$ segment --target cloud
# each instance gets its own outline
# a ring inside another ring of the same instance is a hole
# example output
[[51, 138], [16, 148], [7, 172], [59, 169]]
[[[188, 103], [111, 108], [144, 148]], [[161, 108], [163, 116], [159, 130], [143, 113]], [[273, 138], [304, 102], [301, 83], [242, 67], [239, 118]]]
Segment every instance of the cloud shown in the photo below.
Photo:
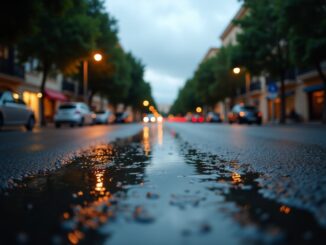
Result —
[[145, 75], [145, 80], [151, 82], [152, 89], [154, 98], [162, 104], [168, 104], [172, 102], [171, 99], [176, 97], [178, 92], [178, 89], [182, 87], [183, 83], [184, 83], [183, 78], [179, 78], [174, 76], [171, 76], [166, 73], [161, 73], [158, 71], [149, 68], [149, 69], [146, 70]]
[[[120, 30], [119, 34], [122, 45], [126, 50], [130, 50], [145, 63], [148, 70], [146, 77], [152, 85], [154, 95], [159, 103], [169, 101], [171, 104], [175, 98], [178, 89], [185, 80], [190, 77], [209, 48], [220, 45], [219, 36], [239, 7], [240, 5], [237, 0], [230, 0], [226, 1], [216, 0], [136, 0], [107, 0], [107, 7], [110, 13], [117, 18]], [[150, 79], [155, 79], [159, 80], [158, 77], [170, 81], [174, 81], [176, 85], [156, 82]]]

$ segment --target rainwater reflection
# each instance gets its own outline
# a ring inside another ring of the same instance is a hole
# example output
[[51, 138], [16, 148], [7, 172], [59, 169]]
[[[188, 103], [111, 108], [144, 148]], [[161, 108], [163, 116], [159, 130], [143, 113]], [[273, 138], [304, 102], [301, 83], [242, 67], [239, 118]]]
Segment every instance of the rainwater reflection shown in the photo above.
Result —
[[326, 240], [325, 229], [320, 226], [309, 212], [298, 209], [287, 204], [265, 198], [258, 181], [261, 175], [250, 171], [250, 167], [233, 162], [227, 162], [215, 155], [198, 151], [178, 137], [176, 133], [168, 130], [161, 124], [145, 125], [141, 134], [129, 139], [116, 141], [112, 144], [102, 144], [83, 152], [69, 164], [54, 173], [32, 177], [16, 183], [19, 187], [0, 193], [1, 234], [0, 244], [150, 244], [214, 244], [218, 242], [222, 244], [320, 244]]

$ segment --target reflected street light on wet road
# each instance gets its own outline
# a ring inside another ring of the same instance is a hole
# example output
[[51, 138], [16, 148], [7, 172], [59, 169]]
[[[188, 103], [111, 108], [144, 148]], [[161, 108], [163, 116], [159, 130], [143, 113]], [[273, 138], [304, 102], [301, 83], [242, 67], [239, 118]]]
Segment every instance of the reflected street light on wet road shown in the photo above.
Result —
[[[87, 59], [83, 61], [83, 85], [84, 99], [85, 103], [88, 103], [88, 61]], [[99, 53], [95, 53], [92, 58], [97, 62], [100, 62], [103, 58], [103, 56]]]

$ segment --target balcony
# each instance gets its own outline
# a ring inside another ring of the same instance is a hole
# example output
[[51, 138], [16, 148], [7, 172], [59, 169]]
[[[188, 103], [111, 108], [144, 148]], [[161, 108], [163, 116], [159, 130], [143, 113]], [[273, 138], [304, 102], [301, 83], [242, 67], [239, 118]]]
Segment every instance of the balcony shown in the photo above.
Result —
[[71, 93], [75, 93], [75, 85], [76, 87], [75, 83], [68, 81], [64, 79], [62, 83], [62, 91], [66, 91]]
[[[295, 83], [297, 81], [297, 77], [298, 73], [297, 69], [289, 69], [289, 70], [285, 72], [285, 75], [284, 80], [286, 84], [293, 83]], [[272, 76], [274, 77], [267, 77], [266, 82], [267, 85], [272, 83], [276, 83], [276, 84], [280, 82], [280, 81], [279, 77]]]
[[256, 82], [252, 82], [250, 85], [250, 92], [259, 91], [261, 91], [262, 88], [261, 83], [260, 81], [254, 81]]

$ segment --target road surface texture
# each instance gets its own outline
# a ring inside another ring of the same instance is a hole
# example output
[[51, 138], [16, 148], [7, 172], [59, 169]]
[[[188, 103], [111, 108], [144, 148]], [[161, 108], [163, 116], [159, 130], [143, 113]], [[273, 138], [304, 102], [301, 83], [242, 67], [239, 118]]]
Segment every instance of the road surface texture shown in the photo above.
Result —
[[263, 193], [267, 196], [308, 209], [313, 212], [318, 220], [326, 226], [326, 127], [320, 126], [258, 126], [236, 125], [189, 124], [185, 125], [179, 124], [169, 124], [169, 127], [174, 130], [185, 140], [201, 151], [215, 153], [223, 159], [229, 161], [235, 161], [241, 164], [246, 164], [255, 171], [265, 174], [261, 182], [267, 190]]
[[135, 134], [141, 130], [141, 126], [137, 124], [130, 124], [132, 125], [91, 126], [80, 128], [67, 128], [56, 129], [51, 127], [43, 129], [37, 129], [32, 132], [27, 132], [14, 128], [0, 132], [0, 154], [1, 158], [0, 163], [0, 187], [4, 187], [8, 185], [8, 179], [10, 185], [11, 179], [19, 179], [24, 176], [34, 174], [40, 172], [49, 171], [59, 167], [75, 155], [80, 150], [91, 146], [101, 142], [107, 143], [116, 139], [131, 136]]
[[[1, 156], [8, 160], [15, 157], [15, 168], [23, 168], [19, 175], [25, 175], [29, 162], [40, 162], [35, 166], [46, 167], [56, 164], [62, 167], [27, 177], [21, 180], [12, 180], [9, 186], [0, 192], [1, 237], [0, 244], [181, 244], [325, 244], [326, 238], [325, 213], [325, 167], [325, 128], [269, 127], [209, 124], [188, 124], [166, 123], [162, 124], [87, 127], [80, 129], [47, 130], [28, 134], [20, 132], [4, 132], [1, 136], [8, 144], [1, 143]], [[30, 144], [40, 145], [31, 151]], [[13, 148], [17, 154], [9, 155]]]

